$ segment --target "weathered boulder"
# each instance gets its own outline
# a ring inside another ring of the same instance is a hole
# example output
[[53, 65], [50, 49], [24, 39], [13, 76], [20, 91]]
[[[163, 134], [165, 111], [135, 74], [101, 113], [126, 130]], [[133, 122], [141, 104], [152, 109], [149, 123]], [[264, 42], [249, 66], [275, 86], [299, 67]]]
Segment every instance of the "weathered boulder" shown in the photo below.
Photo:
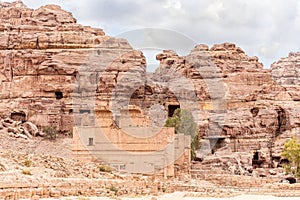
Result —
[[39, 131], [36, 125], [30, 122], [25, 122], [22, 126], [24, 131], [28, 132], [28, 134], [33, 135], [31, 136], [35, 136], [34, 137], [39, 135]]
[[0, 119], [0, 126], [1, 134], [10, 136], [11, 137], [21, 138], [26, 139], [31, 139], [39, 135], [41, 136], [45, 136], [42, 134], [41, 135], [36, 125], [30, 122], [27, 122], [23, 123], [19, 121], [14, 121], [13, 119], [7, 118], [5, 119]]

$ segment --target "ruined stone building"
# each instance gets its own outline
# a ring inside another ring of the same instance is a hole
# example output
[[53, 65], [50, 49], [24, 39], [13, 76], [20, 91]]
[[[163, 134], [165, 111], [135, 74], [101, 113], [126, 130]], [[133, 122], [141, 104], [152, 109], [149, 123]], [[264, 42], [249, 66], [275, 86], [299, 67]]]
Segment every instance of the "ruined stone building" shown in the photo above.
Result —
[[210, 48], [205, 45], [197, 45], [187, 56], [178, 56], [173, 50], [165, 50], [155, 58], [161, 62], [155, 73], [149, 75], [146, 71], [146, 62], [143, 53], [132, 48], [126, 40], [107, 36], [102, 30], [77, 24], [71, 13], [62, 10], [59, 6], [47, 5], [35, 10], [28, 8], [20, 2], [0, 4], [0, 116], [35, 123], [41, 129], [46, 126], [56, 126], [60, 132], [73, 132], [74, 140], [74, 157], [80, 159], [96, 159], [105, 161], [120, 170], [145, 173], [162, 172], [167, 176], [172, 176], [177, 173], [188, 173], [190, 164], [190, 137], [188, 132], [175, 135], [173, 128], [164, 128], [164, 122], [178, 108], [186, 109], [191, 111], [199, 127], [199, 134], [202, 139], [202, 147], [197, 153], [198, 159], [204, 161], [199, 165], [211, 165], [212, 155], [225, 158], [216, 161], [228, 165], [226, 158], [231, 155], [241, 156], [241, 167], [278, 167], [285, 161], [281, 156], [283, 143], [294, 134], [298, 132], [300, 123], [299, 108], [300, 95], [298, 78], [300, 54], [293, 53], [272, 65], [270, 69], [264, 69], [257, 57], [250, 57], [236, 45], [227, 43], [216, 45]]

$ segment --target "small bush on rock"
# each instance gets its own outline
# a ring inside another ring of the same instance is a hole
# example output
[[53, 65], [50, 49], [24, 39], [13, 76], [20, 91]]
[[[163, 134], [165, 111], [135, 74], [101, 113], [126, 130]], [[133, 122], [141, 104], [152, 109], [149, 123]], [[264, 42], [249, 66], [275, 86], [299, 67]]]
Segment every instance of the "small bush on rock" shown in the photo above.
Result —
[[24, 161], [24, 166], [29, 167], [33, 166], [32, 165], [32, 161], [27, 159], [27, 160]]
[[32, 175], [31, 171], [29, 170], [22, 170], [22, 174], [27, 175]]
[[99, 165], [98, 167], [100, 171], [100, 172], [104, 172], [111, 173], [112, 172], [112, 168], [110, 166], [104, 165], [100, 164], [102, 165]]
[[116, 187], [112, 185], [110, 188], [110, 191], [115, 192], [115, 195], [118, 191], [118, 187], [117, 189]]

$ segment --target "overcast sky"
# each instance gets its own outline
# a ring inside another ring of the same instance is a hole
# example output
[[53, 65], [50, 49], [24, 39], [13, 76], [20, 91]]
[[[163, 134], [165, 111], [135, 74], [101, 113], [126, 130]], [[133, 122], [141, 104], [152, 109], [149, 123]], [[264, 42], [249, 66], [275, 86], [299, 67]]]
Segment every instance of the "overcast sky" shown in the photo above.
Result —
[[[63, 8], [73, 13], [74, 17], [82, 24], [101, 28], [105, 31], [107, 35], [115, 36], [130, 37], [129, 40], [133, 44], [132, 31], [136, 30], [135, 35], [139, 34], [143, 28], [153, 28], [145, 30], [159, 30], [151, 36], [156, 37], [162, 34], [163, 38], [172, 38], [171, 42], [171, 46], [166, 45], [166, 48], [172, 47], [181, 54], [185, 54], [187, 47], [190, 51], [192, 43], [202, 43], [210, 45], [226, 42], [233, 42], [245, 50], [248, 55], [253, 56], [258, 56], [261, 62], [268, 68], [272, 62], [278, 61], [280, 57], [286, 57], [290, 51], [300, 51], [300, 1], [296, 0], [184, 0], [79, 0], [22, 0], [28, 7], [37, 8], [43, 5], [52, 3], [60, 5]], [[156, 46], [151, 43], [142, 45], [148, 57], [161, 49], [164, 49], [164, 45]], [[151, 50], [145, 50], [148, 46]]]

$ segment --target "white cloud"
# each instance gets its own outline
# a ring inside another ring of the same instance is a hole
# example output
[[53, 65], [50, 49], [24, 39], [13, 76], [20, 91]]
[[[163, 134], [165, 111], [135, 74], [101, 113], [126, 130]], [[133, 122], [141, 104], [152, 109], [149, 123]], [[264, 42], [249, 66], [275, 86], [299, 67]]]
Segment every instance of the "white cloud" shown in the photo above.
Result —
[[[52, 3], [59, 4], [65, 9], [73, 12], [79, 23], [101, 27], [108, 35], [117, 35], [122, 32], [145, 27], [159, 28], [173, 30], [189, 36], [198, 43], [205, 43], [211, 45], [215, 43], [229, 42], [233, 42], [244, 49], [251, 56], [258, 55], [263, 62], [268, 66], [272, 61], [277, 61], [280, 57], [284, 57], [291, 51], [300, 51], [300, 6], [298, 0], [253, 0], [249, 1], [241, 0], [191, 0], [187, 1], [181, 0], [92, 0], [79, 1], [64, 0], [23, 0], [28, 6], [36, 8], [43, 4]], [[179, 49], [181, 45], [177, 45]]]
[[269, 59], [273, 58], [273, 57], [278, 55], [280, 48], [280, 44], [278, 43], [272, 43], [270, 44], [266, 44], [262, 45], [259, 49], [259, 55], [263, 56], [264, 57]]
[[171, 9], [180, 10], [182, 7], [181, 2], [178, 0], [167, 0], [167, 1], [164, 6], [164, 8]]

